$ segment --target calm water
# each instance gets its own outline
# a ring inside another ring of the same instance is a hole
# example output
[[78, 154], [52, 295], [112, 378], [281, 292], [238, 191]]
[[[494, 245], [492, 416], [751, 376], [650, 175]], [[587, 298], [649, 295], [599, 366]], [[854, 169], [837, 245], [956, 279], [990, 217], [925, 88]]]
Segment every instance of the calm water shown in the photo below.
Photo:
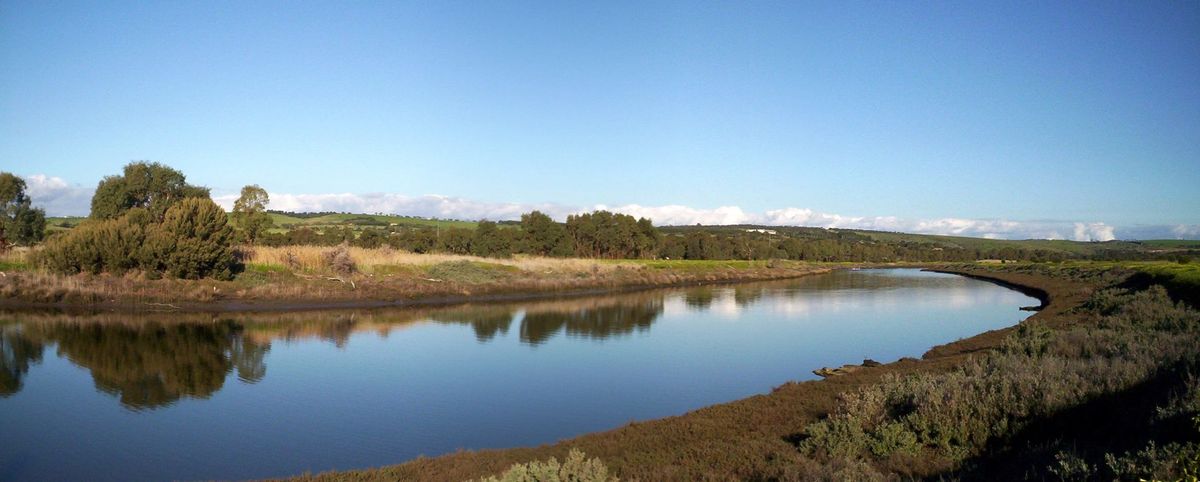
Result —
[[252, 478], [383, 465], [454, 450], [539, 444], [762, 393], [788, 380], [811, 379], [813, 368], [920, 355], [929, 347], [1018, 322], [1029, 314], [1016, 309], [1037, 301], [996, 285], [955, 276], [907, 270], [842, 271], [793, 281], [648, 292], [571, 300], [426, 309], [319, 312], [261, 315], [58, 316], [29, 314], [0, 316], [0, 480], [144, 480]]

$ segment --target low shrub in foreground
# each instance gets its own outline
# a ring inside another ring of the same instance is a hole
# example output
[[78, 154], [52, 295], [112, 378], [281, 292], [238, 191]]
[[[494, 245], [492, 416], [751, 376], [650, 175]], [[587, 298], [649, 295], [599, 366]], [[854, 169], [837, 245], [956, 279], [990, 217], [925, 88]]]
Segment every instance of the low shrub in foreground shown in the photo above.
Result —
[[553, 457], [544, 462], [534, 461], [524, 464], [515, 464], [498, 477], [494, 476], [482, 479], [481, 482], [616, 482], [620, 479], [609, 476], [607, 467], [597, 458], [587, 459], [582, 451], [573, 448], [561, 464]]
[[[1200, 413], [1200, 384], [1192, 374], [1200, 367], [1200, 312], [1171, 301], [1163, 288], [1156, 286], [1135, 293], [1105, 289], [1095, 294], [1087, 306], [1099, 317], [1098, 322], [1055, 332], [1029, 323], [1010, 336], [998, 351], [973, 360], [948, 373], [892, 376], [880, 383], [843, 396], [837, 409], [826, 419], [808, 426], [800, 451], [819, 460], [864, 459], [889, 469], [903, 469], [903, 461], [919, 455], [933, 466], [960, 467], [970, 459], [983, 456], [1018, 433], [1037, 429], [1030, 424], [1054, 418], [1067, 410], [1139, 387], [1156, 377], [1171, 376], [1187, 389], [1163, 396], [1152, 424], [1170, 424], [1182, 414]], [[1061, 456], [1055, 466], [1029, 469], [1044, 475], [1088, 473], [1084, 478], [1109, 477], [1181, 476], [1175, 457], [1196, 452], [1200, 438], [1196, 436], [1187, 444], [1148, 445], [1138, 454], [1105, 454], [1106, 468], [1070, 454]]]

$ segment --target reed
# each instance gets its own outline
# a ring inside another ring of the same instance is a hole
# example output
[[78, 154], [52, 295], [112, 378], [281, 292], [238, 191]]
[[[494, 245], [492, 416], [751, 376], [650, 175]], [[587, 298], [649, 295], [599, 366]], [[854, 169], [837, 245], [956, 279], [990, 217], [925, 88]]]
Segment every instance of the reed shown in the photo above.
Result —
[[326, 263], [326, 253], [339, 249], [346, 249], [358, 270], [368, 274], [391, 271], [396, 267], [426, 268], [443, 263], [466, 262], [506, 266], [528, 272], [542, 273], [581, 272], [603, 273], [619, 269], [637, 267], [633, 262], [615, 262], [573, 258], [555, 258], [520, 255], [509, 258], [487, 258], [465, 255], [443, 254], [419, 254], [387, 247], [375, 248], [346, 247], [291, 246], [279, 247], [254, 246], [242, 248], [247, 265], [260, 265], [282, 267], [305, 273], [322, 273], [330, 270]]

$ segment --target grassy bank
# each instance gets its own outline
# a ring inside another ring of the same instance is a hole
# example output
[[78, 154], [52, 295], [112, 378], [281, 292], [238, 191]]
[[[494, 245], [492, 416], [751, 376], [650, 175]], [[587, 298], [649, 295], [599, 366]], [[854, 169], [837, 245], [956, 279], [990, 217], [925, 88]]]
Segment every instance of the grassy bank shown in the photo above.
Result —
[[[1138, 278], [1142, 271], [1110, 266], [969, 266], [947, 268], [1038, 289], [1049, 299], [1046, 307], [1016, 328], [992, 331], [930, 350], [920, 360], [908, 359], [820, 381], [783, 384], [771, 393], [697, 410], [680, 416], [643, 422], [539, 447], [461, 452], [378, 469], [303, 476], [297, 480], [468, 480], [502, 473], [514, 465], [551, 459], [570, 460], [567, 452], [577, 449], [604, 462], [608, 473], [626, 480], [894, 480], [911, 479], [980, 480], [1056, 480], [1161, 478], [1168, 480], [1194, 473], [1200, 463], [1200, 431], [1191, 423], [1200, 411], [1200, 350], [1195, 342], [1200, 331], [1200, 316], [1195, 309], [1172, 301], [1161, 286], [1143, 284]], [[519, 473], [545, 464], [519, 466]]]
[[606, 260], [520, 256], [501, 259], [439, 254], [417, 254], [385, 248], [330, 247], [293, 247], [254, 247], [241, 250], [245, 269], [232, 281], [151, 279], [145, 273], [57, 275], [39, 270], [29, 264], [27, 251], [13, 251], [0, 260], [0, 307], [71, 307], [128, 310], [161, 309], [216, 310], [283, 309], [397, 305], [576, 294], [688, 284], [780, 279], [827, 271], [830, 265], [783, 261], [684, 261]]

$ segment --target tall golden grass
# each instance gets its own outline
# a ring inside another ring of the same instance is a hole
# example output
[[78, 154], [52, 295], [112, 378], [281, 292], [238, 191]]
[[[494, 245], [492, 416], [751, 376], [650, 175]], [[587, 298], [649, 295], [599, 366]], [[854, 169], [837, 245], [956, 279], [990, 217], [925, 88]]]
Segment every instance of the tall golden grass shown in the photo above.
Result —
[[634, 265], [630, 263], [612, 262], [600, 262], [596, 260], [575, 258], [553, 258], [521, 255], [503, 259], [451, 254], [420, 254], [386, 247], [378, 248], [300, 246], [276, 247], [253, 246], [242, 248], [247, 264], [286, 268], [306, 272], [327, 272], [326, 254], [338, 249], [346, 249], [360, 272], [371, 273], [397, 267], [410, 267], [423, 268], [443, 263], [464, 261], [507, 266], [530, 272], [605, 272]]
[[0, 252], [0, 265], [24, 265], [28, 262], [28, 258], [31, 248], [25, 247], [16, 247], [6, 250]]

